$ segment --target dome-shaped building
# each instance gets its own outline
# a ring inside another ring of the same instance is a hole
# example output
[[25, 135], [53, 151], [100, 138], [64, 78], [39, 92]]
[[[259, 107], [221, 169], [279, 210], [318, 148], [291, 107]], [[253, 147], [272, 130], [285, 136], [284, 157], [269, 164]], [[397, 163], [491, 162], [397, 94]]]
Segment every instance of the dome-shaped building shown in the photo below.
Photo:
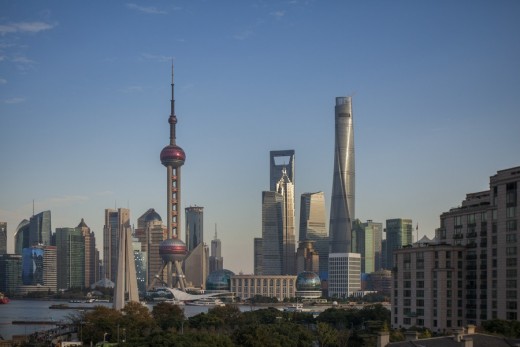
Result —
[[158, 222], [162, 222], [162, 218], [160, 216], [154, 209], [150, 209], [147, 215], [146, 214], [145, 222], [148, 223]]
[[232, 271], [225, 269], [220, 270], [216, 270], [209, 274], [206, 280], [206, 291], [230, 291], [231, 287], [231, 276], [236, 275]]
[[297, 298], [303, 298], [307, 299], [318, 298], [322, 296], [321, 285], [321, 281], [318, 275], [313, 272], [305, 271], [297, 275], [296, 284], [296, 294], [295, 292]]

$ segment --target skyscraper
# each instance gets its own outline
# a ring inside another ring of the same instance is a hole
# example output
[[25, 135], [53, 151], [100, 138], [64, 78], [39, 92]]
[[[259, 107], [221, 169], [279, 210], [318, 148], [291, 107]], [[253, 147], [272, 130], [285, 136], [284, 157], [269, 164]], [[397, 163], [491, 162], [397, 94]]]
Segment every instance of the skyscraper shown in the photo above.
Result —
[[264, 191], [262, 194], [262, 275], [282, 275], [282, 264], [283, 252], [282, 241], [283, 229], [282, 227], [284, 215], [283, 202], [283, 196], [273, 191]]
[[215, 233], [214, 238], [211, 242], [211, 250], [209, 262], [210, 262], [209, 267], [209, 272], [210, 274], [215, 271], [224, 269], [223, 268], [223, 260], [221, 248], [221, 241], [219, 238], [218, 240], [216, 226], [215, 224]]
[[282, 177], [280, 178], [276, 187], [276, 192], [282, 196], [283, 202], [282, 209], [283, 207], [282, 231], [281, 241], [282, 243], [282, 275], [296, 275], [296, 260], [295, 221], [295, 208], [294, 185], [288, 176], [285, 167], [282, 170]]
[[352, 234], [353, 238], [353, 252], [361, 254], [361, 273], [371, 273], [380, 269], [381, 259], [381, 253], [382, 223], [376, 223], [369, 219], [366, 223], [363, 223], [359, 220], [357, 218], [353, 224], [353, 230]]
[[411, 219], [404, 219], [399, 218], [395, 219], [390, 219], [386, 220], [386, 230], [385, 228], [386, 236], [386, 265], [388, 269], [392, 269], [394, 266], [394, 257], [393, 252], [398, 249], [402, 248], [403, 246], [412, 244], [412, 237], [413, 227]]
[[84, 260], [85, 268], [85, 282], [84, 287], [89, 288], [91, 284], [97, 282], [99, 278], [98, 264], [99, 260], [99, 252], [96, 246], [96, 241], [94, 232], [92, 232], [83, 219], [83, 217], [77, 227], [81, 232], [84, 239], [85, 249], [85, 262]]
[[51, 245], [51, 236], [52, 232], [51, 225], [51, 211], [44, 211], [32, 216], [30, 219], [29, 244], [29, 246], [40, 245]]
[[7, 223], [5, 222], [0, 222], [0, 255], [8, 253], [7, 252]]
[[254, 238], [254, 275], [262, 275], [263, 273], [263, 239], [261, 238]]
[[105, 209], [105, 223], [103, 233], [103, 263], [105, 270], [105, 278], [107, 278], [116, 283], [117, 273], [117, 263], [119, 255], [119, 240], [122, 229], [130, 229], [130, 209], [118, 208], [120, 209]]
[[305, 193], [301, 195], [300, 212], [299, 239], [300, 242], [309, 240], [314, 242], [313, 246], [319, 256], [319, 276], [322, 280], [328, 278], [327, 274], [328, 270], [329, 238], [326, 229], [325, 199], [323, 192], [316, 192], [314, 193]]
[[[149, 208], [142, 216], [138, 218], [138, 227], [135, 231], [135, 236], [139, 240], [141, 247], [140, 251], [142, 252], [140, 256], [147, 258], [143, 261], [140, 262], [146, 266], [146, 271], [145, 286], [146, 288], [154, 281], [154, 276], [158, 276], [161, 282], [166, 280], [166, 272], [162, 270], [163, 268], [163, 263], [159, 251], [160, 244], [167, 238], [167, 229], [163, 224], [160, 216], [153, 208]], [[140, 273], [141, 277], [144, 274]]]
[[333, 183], [331, 199], [331, 207], [329, 228], [330, 248], [330, 253], [348, 253], [352, 251], [351, 246], [351, 233], [352, 223], [355, 218], [355, 164], [354, 141], [354, 129], [352, 109], [352, 101], [351, 97], [337, 97], [335, 109], [335, 139], [334, 162]]
[[17, 290], [20, 285], [22, 285], [22, 256], [17, 254], [4, 254], [0, 256], [0, 274], [2, 274], [0, 277], [0, 291], [8, 296], [12, 296], [17, 294]]
[[59, 290], [67, 290], [73, 288], [84, 288], [85, 284], [85, 241], [80, 228], [56, 228], [57, 271], [57, 285]]
[[203, 207], [197, 206], [191, 206], [185, 208], [186, 224], [186, 228], [185, 232], [186, 236], [186, 245], [188, 252], [189, 252], [196, 248], [199, 243], [203, 243]]
[[15, 241], [15, 254], [22, 255], [22, 250], [25, 248], [29, 248], [29, 242], [30, 222], [26, 219], [25, 219], [21, 221], [17, 227], [14, 237]]
[[181, 219], [179, 214], [181, 203], [181, 168], [185, 161], [186, 157], [184, 150], [176, 144], [176, 128], [177, 118], [175, 114], [174, 83], [174, 71], [172, 64], [171, 99], [171, 111], [168, 121], [170, 125], [170, 144], [163, 148], [160, 155], [161, 162], [167, 169], [167, 235], [168, 239], [162, 242], [159, 249], [160, 254], [167, 269], [167, 283], [170, 288], [173, 284], [172, 271], [172, 262], [175, 268], [177, 284], [180, 288], [184, 290], [186, 285], [184, 275], [182, 269], [182, 262], [187, 252], [186, 245], [180, 238]]
[[294, 166], [295, 152], [294, 150], [277, 150], [273, 151], [270, 151], [270, 186], [269, 190], [276, 191], [277, 184], [282, 176], [283, 169], [286, 169], [286, 174], [291, 182], [294, 184], [295, 182]]

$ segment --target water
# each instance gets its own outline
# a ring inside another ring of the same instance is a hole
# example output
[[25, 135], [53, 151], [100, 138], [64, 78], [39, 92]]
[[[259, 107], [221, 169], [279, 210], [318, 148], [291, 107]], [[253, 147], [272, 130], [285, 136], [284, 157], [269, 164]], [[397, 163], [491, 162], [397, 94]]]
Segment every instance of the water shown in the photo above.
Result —
[[[6, 340], [11, 339], [13, 335], [23, 335], [30, 334], [37, 331], [47, 330], [55, 327], [54, 323], [44, 325], [40, 324], [34, 325], [29, 324], [17, 325], [13, 325], [12, 321], [22, 320], [29, 321], [50, 321], [58, 323], [61, 321], [68, 322], [68, 317], [72, 314], [76, 314], [81, 307], [89, 306], [102, 305], [109, 307], [113, 307], [111, 303], [97, 303], [93, 304], [85, 303], [69, 303], [65, 301], [49, 301], [27, 300], [11, 300], [8, 304], [0, 305], [0, 335]], [[207, 312], [209, 308], [202, 306], [182, 306], [182, 307], [187, 318], [203, 312]], [[49, 306], [58, 304], [66, 304], [70, 307], [77, 307], [77, 309], [50, 309]], [[243, 310], [250, 310], [249, 306], [240, 309]], [[147, 305], [151, 310], [153, 305]]]

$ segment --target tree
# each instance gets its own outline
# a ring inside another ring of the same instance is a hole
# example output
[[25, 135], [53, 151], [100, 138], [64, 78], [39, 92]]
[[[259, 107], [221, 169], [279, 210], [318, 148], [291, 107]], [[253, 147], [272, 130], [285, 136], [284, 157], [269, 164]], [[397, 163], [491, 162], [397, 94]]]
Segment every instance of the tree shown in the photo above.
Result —
[[[96, 343], [104, 340], [104, 336], [113, 337], [117, 337], [117, 327], [122, 318], [122, 313], [114, 309], [103, 306], [96, 306], [94, 309], [84, 314], [84, 324], [82, 328], [83, 341], [89, 343], [91, 342]], [[115, 343], [115, 340], [111, 341]]]
[[156, 324], [148, 308], [140, 303], [138, 302], [128, 302], [122, 310], [123, 314], [119, 323], [119, 331], [117, 331], [118, 336], [121, 336], [121, 329], [124, 329], [127, 339], [144, 336], [148, 336], [153, 328]]
[[318, 322], [316, 328], [316, 333], [318, 341], [320, 347], [334, 346], [337, 345], [338, 334], [336, 330], [332, 328], [329, 324], [322, 322]]
[[157, 325], [164, 331], [174, 328], [178, 329], [182, 327], [182, 322], [186, 319], [183, 310], [179, 306], [169, 303], [165, 302], [161, 302], [153, 307], [152, 311], [152, 315], [155, 320]]

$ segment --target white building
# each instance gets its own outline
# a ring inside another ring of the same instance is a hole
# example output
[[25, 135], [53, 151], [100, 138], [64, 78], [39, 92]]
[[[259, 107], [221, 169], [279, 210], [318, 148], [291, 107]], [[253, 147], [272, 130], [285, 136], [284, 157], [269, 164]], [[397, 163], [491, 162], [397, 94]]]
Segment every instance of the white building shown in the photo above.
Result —
[[329, 253], [329, 274], [328, 289], [329, 297], [333, 297], [344, 298], [348, 297], [354, 293], [361, 290], [361, 255], [358, 253]]

